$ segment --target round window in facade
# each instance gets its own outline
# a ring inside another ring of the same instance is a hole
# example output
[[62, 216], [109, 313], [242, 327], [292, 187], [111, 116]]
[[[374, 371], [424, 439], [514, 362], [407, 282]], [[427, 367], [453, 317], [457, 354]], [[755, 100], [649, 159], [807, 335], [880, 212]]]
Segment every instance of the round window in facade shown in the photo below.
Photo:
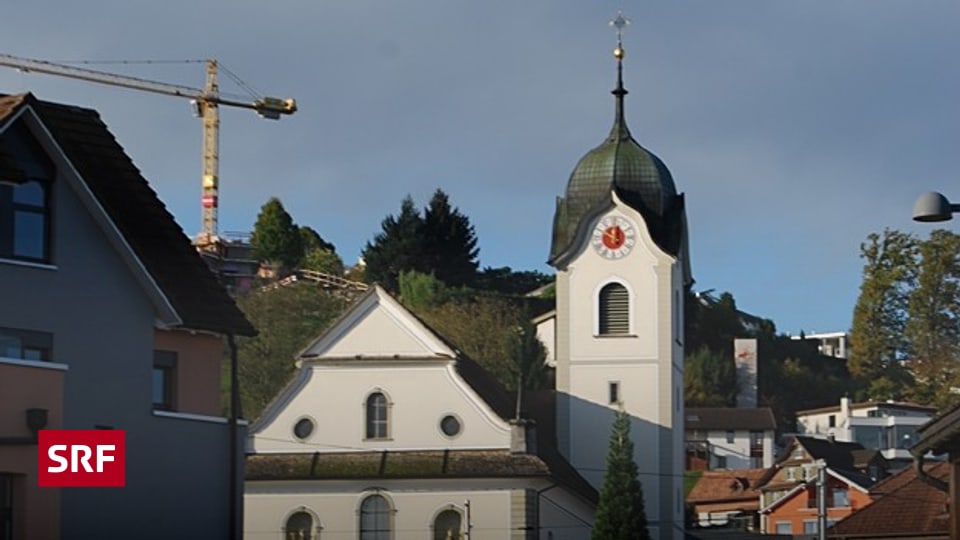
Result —
[[313, 420], [308, 418], [301, 418], [295, 425], [293, 430], [296, 437], [300, 439], [306, 439], [311, 435], [314, 429], [315, 425]]
[[462, 428], [460, 420], [455, 415], [445, 415], [440, 422], [440, 427], [443, 434], [449, 437], [454, 437], [460, 434]]

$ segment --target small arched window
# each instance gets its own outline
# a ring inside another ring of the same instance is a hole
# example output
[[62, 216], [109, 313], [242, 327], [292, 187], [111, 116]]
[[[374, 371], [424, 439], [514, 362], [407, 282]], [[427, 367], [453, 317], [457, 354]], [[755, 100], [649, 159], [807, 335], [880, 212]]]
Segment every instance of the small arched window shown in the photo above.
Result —
[[284, 540], [314, 540], [319, 537], [313, 535], [314, 525], [313, 517], [308, 513], [303, 511], [299, 511], [292, 514], [286, 521]]
[[630, 333], [629, 314], [629, 295], [625, 286], [619, 283], [609, 283], [601, 289], [599, 295], [599, 335], [625, 335]]
[[360, 540], [390, 540], [391, 532], [391, 512], [389, 504], [383, 496], [377, 495], [371, 495], [363, 500], [360, 509]]
[[462, 520], [459, 512], [451, 509], [442, 512], [438, 514], [434, 522], [434, 540], [459, 540], [461, 537], [461, 524]]
[[368, 396], [366, 403], [366, 439], [386, 439], [388, 436], [388, 405], [386, 397], [383, 393], [377, 392]]

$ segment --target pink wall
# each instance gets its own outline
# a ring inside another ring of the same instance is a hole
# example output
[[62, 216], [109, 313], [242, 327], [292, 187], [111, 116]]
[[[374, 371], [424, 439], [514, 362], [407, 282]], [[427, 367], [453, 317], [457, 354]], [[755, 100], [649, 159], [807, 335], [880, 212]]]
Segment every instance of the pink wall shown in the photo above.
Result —
[[222, 416], [221, 397], [221, 364], [223, 356], [223, 343], [221, 337], [179, 330], [156, 330], [154, 348], [158, 350], [176, 351], [178, 356], [176, 370], [175, 395], [175, 412], [191, 413], [218, 416]]
[[[0, 361], [0, 438], [26, 438], [32, 436], [26, 424], [25, 410], [31, 408], [48, 409], [47, 429], [58, 429], [62, 427], [63, 409], [63, 386], [65, 371], [41, 367], [32, 367]], [[1, 444], [0, 449], [0, 473], [13, 474], [14, 539], [27, 540], [26, 531], [30, 531], [30, 540], [59, 539], [60, 527], [60, 488], [38, 488], [37, 483], [37, 444]]]

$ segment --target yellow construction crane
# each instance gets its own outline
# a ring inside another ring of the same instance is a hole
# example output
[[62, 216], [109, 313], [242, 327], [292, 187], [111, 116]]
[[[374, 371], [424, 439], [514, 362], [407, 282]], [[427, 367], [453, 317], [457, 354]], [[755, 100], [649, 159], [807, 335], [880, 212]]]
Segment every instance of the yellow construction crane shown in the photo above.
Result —
[[218, 84], [218, 62], [213, 59], [207, 60], [206, 84], [203, 89], [189, 87], [43, 61], [0, 54], [0, 66], [12, 67], [25, 72], [34, 72], [83, 80], [92, 82], [190, 99], [195, 105], [197, 114], [203, 121], [203, 142], [202, 205], [202, 230], [197, 240], [197, 246], [217, 242], [219, 167], [219, 105], [252, 109], [264, 118], [278, 120], [280, 116], [294, 113], [297, 109], [295, 100], [266, 97], [259, 97], [250, 102], [221, 97]]

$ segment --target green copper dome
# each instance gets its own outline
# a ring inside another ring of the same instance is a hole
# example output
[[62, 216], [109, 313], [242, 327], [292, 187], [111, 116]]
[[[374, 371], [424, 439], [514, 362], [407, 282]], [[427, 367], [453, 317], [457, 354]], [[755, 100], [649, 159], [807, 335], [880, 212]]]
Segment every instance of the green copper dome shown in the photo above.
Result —
[[564, 197], [558, 199], [555, 217], [550, 262], [553, 263], [572, 247], [581, 230], [599, 209], [612, 204], [612, 193], [616, 193], [618, 198], [643, 215], [650, 233], [660, 246], [673, 254], [676, 242], [671, 238], [672, 223], [678, 211], [682, 213], [682, 196], [678, 196], [672, 176], [663, 162], [656, 156], [644, 148], [631, 136], [624, 117], [624, 98], [627, 93], [622, 84], [622, 64], [618, 63], [618, 84], [613, 93], [616, 99], [616, 111], [614, 125], [605, 141], [582, 157], [570, 176]]

